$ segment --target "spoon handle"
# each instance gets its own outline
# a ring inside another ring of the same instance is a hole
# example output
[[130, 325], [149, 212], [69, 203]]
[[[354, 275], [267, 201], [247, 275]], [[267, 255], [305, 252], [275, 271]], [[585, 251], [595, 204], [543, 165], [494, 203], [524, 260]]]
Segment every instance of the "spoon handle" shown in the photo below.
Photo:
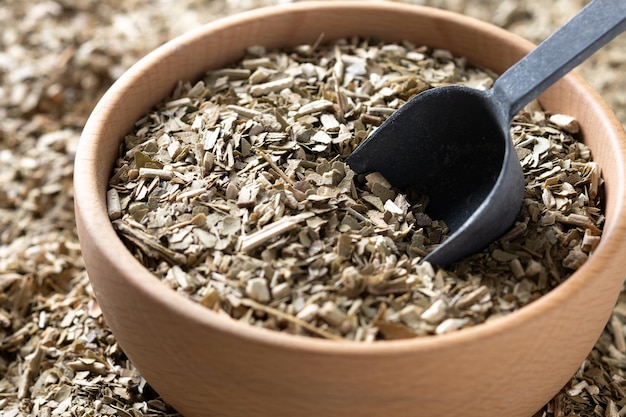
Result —
[[498, 78], [492, 89], [492, 93], [495, 99], [501, 103], [503, 109], [508, 110], [509, 121], [527, 104], [555, 82], [577, 66], [619, 34], [626, 30], [626, 0], [594, 0], [526, 56]]

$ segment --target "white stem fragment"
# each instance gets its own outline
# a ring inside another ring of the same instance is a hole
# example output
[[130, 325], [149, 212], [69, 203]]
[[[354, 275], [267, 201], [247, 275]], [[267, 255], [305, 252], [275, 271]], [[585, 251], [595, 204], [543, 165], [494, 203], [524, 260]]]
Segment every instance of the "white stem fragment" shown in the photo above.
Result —
[[318, 112], [326, 110], [333, 107], [333, 102], [328, 100], [322, 99], [320, 100], [315, 100], [301, 106], [298, 110], [297, 115], [301, 116]]
[[122, 213], [120, 197], [118, 192], [115, 188], [111, 188], [106, 192], [107, 204], [107, 209], [110, 220], [115, 220], [120, 218]]
[[292, 88], [294, 81], [294, 77], [288, 77], [283, 79], [275, 80], [261, 84], [250, 86], [250, 94], [256, 97], [266, 95], [272, 92], [278, 92], [286, 88]]
[[173, 175], [172, 171], [163, 169], [147, 168], [139, 168], [139, 178], [153, 178], [157, 177], [163, 180], [167, 180], [168, 181], [172, 179]]
[[285, 217], [264, 227], [260, 230], [249, 235], [242, 237], [240, 241], [239, 250], [243, 252], [248, 252], [254, 249], [275, 237], [295, 228], [299, 223], [314, 215], [313, 213], [305, 213], [298, 215]]

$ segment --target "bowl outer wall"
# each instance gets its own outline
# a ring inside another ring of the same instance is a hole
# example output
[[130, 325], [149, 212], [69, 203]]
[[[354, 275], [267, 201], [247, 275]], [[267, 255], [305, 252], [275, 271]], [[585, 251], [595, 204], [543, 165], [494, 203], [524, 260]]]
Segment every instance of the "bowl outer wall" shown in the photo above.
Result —
[[573, 115], [580, 121], [586, 141], [601, 166], [607, 183], [607, 222], [601, 244], [587, 263], [556, 290], [509, 316], [453, 334], [412, 340], [364, 344], [333, 342], [292, 336], [254, 328], [217, 315], [171, 290], [152, 276], [126, 249], [113, 230], [106, 211], [106, 187], [121, 139], [150, 108], [168, 94], [179, 79], [196, 79], [208, 70], [223, 67], [240, 58], [246, 45], [263, 44], [269, 48], [315, 42], [322, 32], [326, 40], [354, 35], [372, 35], [391, 41], [408, 40], [433, 47], [445, 48], [475, 64], [501, 72], [525, 55], [533, 45], [517, 36], [477, 20], [436, 9], [390, 3], [324, 2], [296, 4], [257, 10], [217, 21], [173, 40], [142, 59], [116, 82], [96, 107], [85, 128], [79, 144], [75, 172], [75, 196], [78, 231], [89, 276], [105, 317], [122, 348], [152, 386], [185, 416], [319, 416], [369, 416], [386, 415], [437, 416], [452, 413], [468, 416], [531, 416], [565, 384], [593, 346], [608, 319], [622, 285], [626, 253], [625, 178], [626, 141], [622, 127], [596, 93], [577, 76], [569, 75], [543, 94], [540, 101], [549, 110]]

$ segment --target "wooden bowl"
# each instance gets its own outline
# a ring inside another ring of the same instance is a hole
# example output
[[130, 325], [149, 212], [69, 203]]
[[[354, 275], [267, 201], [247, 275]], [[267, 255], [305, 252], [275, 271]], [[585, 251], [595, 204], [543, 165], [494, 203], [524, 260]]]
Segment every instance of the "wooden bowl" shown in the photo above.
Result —
[[218, 315], [166, 287], [133, 257], [116, 234], [107, 216], [105, 190], [121, 140], [139, 118], [170, 92], [179, 79], [196, 79], [208, 70], [223, 67], [241, 58], [245, 47], [259, 43], [271, 48], [315, 42], [323, 32], [326, 40], [355, 35], [374, 36], [390, 41], [406, 41], [444, 49], [500, 73], [530, 51], [533, 45], [517, 36], [483, 22], [441, 10], [386, 2], [337, 2], [301, 3], [256, 10], [220, 20], [168, 42], [140, 61], [117, 81], [95, 108], [81, 136], [75, 167], [75, 195], [78, 230], [88, 273], [105, 318], [124, 351], [150, 384], [185, 416], [436, 416], [443, 415], [529, 417], [551, 399], [573, 374], [594, 345], [610, 315], [625, 276], [626, 240], [626, 135], [610, 109], [590, 87], [576, 75], [568, 75], [540, 97], [545, 109], [575, 116], [581, 124], [582, 133], [606, 179], [606, 222], [602, 241], [586, 264], [556, 289], [527, 306], [505, 317], [451, 334], [416, 339], [365, 344], [319, 340], [255, 328]]

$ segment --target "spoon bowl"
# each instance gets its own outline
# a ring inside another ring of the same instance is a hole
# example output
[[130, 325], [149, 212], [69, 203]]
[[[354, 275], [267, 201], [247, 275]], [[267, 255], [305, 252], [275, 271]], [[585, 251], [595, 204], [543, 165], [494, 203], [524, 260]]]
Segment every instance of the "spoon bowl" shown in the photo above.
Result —
[[428, 90], [416, 96], [396, 112], [347, 159], [348, 165], [357, 172], [379, 172], [392, 184], [401, 189], [412, 189], [429, 197], [428, 212], [433, 219], [443, 219], [453, 234], [436, 249], [423, 259], [441, 265], [481, 250], [485, 245], [503, 233], [513, 222], [522, 202], [524, 183], [522, 170], [509, 133], [509, 121], [491, 97], [491, 91], [486, 92], [460, 85], [452, 85]]
[[482, 249], [505, 232], [513, 222], [522, 202], [524, 183], [523, 176], [509, 132], [509, 126], [515, 114], [525, 105], [604, 45], [626, 29], [626, 3], [622, 0], [594, 0], [535, 49], [503, 74], [487, 93], [461, 86], [448, 86], [428, 90], [414, 97], [368, 137], [345, 161], [358, 173], [379, 172], [395, 187], [413, 189], [428, 196], [430, 200], [427, 212], [434, 218], [444, 220], [451, 231], [451, 236], [421, 260], [444, 266]]

